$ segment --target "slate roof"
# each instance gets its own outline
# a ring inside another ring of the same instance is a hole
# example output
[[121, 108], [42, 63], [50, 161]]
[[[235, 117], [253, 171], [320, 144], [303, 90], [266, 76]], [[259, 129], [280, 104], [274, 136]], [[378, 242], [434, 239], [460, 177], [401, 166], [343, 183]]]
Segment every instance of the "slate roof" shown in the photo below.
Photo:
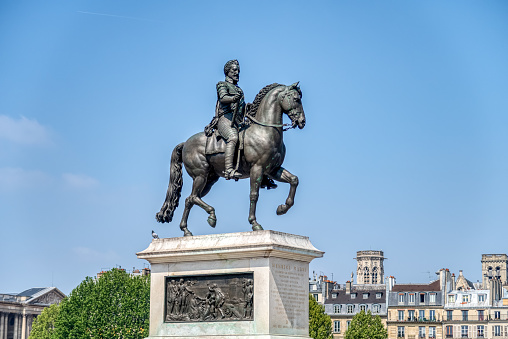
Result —
[[397, 284], [393, 286], [392, 291], [393, 292], [418, 292], [433, 291], [437, 291], [437, 292], [441, 291], [440, 286], [440, 281], [439, 279], [427, 284]]
[[26, 290], [16, 295], [21, 297], [25, 296], [30, 297], [46, 289], [47, 288], [33, 288]]
[[[383, 285], [378, 289], [363, 289], [356, 287], [352, 288], [351, 294], [346, 294], [345, 289], [337, 290], [333, 290], [330, 292], [330, 296], [325, 302], [325, 304], [368, 304], [385, 303], [386, 299], [385, 286]], [[363, 296], [365, 292], [368, 293], [368, 297], [365, 300]], [[381, 293], [381, 298], [376, 298], [376, 293]], [[336, 298], [331, 297], [334, 293], [338, 294]], [[356, 294], [356, 298], [352, 298], [352, 294]]]

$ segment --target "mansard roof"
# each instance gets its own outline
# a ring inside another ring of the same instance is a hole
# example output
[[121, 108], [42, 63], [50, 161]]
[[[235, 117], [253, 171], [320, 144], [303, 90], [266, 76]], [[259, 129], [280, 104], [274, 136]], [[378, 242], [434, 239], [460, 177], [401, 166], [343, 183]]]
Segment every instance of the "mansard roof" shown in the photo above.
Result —
[[[330, 297], [326, 299], [324, 304], [379, 304], [386, 303], [385, 285], [372, 285], [367, 288], [359, 287], [362, 285], [353, 286], [351, 293], [347, 294], [345, 289], [335, 290], [330, 291]], [[376, 294], [381, 293], [381, 298], [376, 298]], [[364, 292], [368, 294], [365, 300], [363, 296]], [[333, 294], [337, 294], [336, 298], [331, 297]], [[352, 294], [356, 294], [356, 297], [352, 298]]]
[[441, 291], [440, 286], [440, 281], [439, 279], [427, 284], [397, 284], [393, 286], [392, 291], [393, 292], [418, 292], [437, 291]]

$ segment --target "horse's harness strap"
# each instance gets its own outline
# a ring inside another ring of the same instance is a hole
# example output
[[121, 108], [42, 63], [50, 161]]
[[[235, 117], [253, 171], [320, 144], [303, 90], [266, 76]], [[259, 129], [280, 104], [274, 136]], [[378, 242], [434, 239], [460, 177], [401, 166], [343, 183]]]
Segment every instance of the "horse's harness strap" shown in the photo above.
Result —
[[283, 130], [285, 131], [291, 128], [295, 128], [290, 124], [274, 124], [264, 123], [257, 120], [252, 116], [248, 115], [246, 117], [253, 121], [253, 122], [262, 126], [269, 127], [280, 128], [288, 126], [292, 126], [289, 128]]

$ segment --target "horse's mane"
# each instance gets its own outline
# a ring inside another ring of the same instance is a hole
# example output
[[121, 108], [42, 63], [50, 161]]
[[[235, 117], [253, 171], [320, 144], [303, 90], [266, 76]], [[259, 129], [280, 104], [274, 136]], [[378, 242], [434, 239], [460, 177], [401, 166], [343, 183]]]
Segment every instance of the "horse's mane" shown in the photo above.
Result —
[[273, 83], [262, 88], [256, 96], [252, 104], [253, 105], [248, 105], [250, 106], [246, 114], [252, 116], [254, 116], [256, 113], [262, 100], [266, 95], [268, 92], [275, 88], [279, 86], [285, 86], [277, 83]]

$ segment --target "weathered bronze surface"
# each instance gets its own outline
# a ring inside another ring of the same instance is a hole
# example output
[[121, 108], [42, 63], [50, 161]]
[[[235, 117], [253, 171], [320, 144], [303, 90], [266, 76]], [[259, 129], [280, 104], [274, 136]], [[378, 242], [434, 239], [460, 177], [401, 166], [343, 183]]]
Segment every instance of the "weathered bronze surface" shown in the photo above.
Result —
[[166, 277], [166, 294], [165, 317], [165, 322], [188, 322], [253, 320], [253, 308], [254, 292], [253, 273], [240, 273], [238, 274], [196, 276]]
[[[224, 68], [226, 80], [217, 85], [218, 101], [216, 107], [216, 115], [205, 131], [191, 136], [187, 141], [176, 146], [172, 152], [170, 170], [170, 180], [165, 201], [161, 209], [156, 215], [157, 222], [172, 222], [174, 211], [179, 203], [182, 186], [182, 162], [193, 181], [192, 192], [185, 201], [185, 207], [180, 226], [186, 237], [192, 235], [187, 226], [188, 217], [192, 207], [196, 205], [204, 209], [209, 215], [207, 221], [211, 227], [215, 227], [217, 220], [214, 208], [201, 200], [221, 176], [227, 179], [241, 179], [250, 178], [250, 207], [248, 220], [255, 231], [263, 229], [256, 219], [256, 209], [260, 188], [274, 187], [270, 180], [288, 183], [290, 187], [288, 196], [284, 204], [279, 205], [276, 211], [278, 215], [285, 214], [293, 205], [299, 178], [282, 167], [286, 150], [283, 140], [283, 113], [287, 114], [291, 120], [291, 127], [303, 128], [306, 122], [301, 99], [302, 93], [297, 83], [288, 86], [277, 84], [266, 85], [258, 94], [252, 104], [244, 104], [243, 92], [237, 84], [239, 79], [239, 63], [235, 60], [230, 60]], [[223, 138], [226, 142], [225, 150], [214, 154], [206, 154], [207, 138], [219, 138]], [[236, 145], [241, 143], [243, 147], [238, 151]]]

